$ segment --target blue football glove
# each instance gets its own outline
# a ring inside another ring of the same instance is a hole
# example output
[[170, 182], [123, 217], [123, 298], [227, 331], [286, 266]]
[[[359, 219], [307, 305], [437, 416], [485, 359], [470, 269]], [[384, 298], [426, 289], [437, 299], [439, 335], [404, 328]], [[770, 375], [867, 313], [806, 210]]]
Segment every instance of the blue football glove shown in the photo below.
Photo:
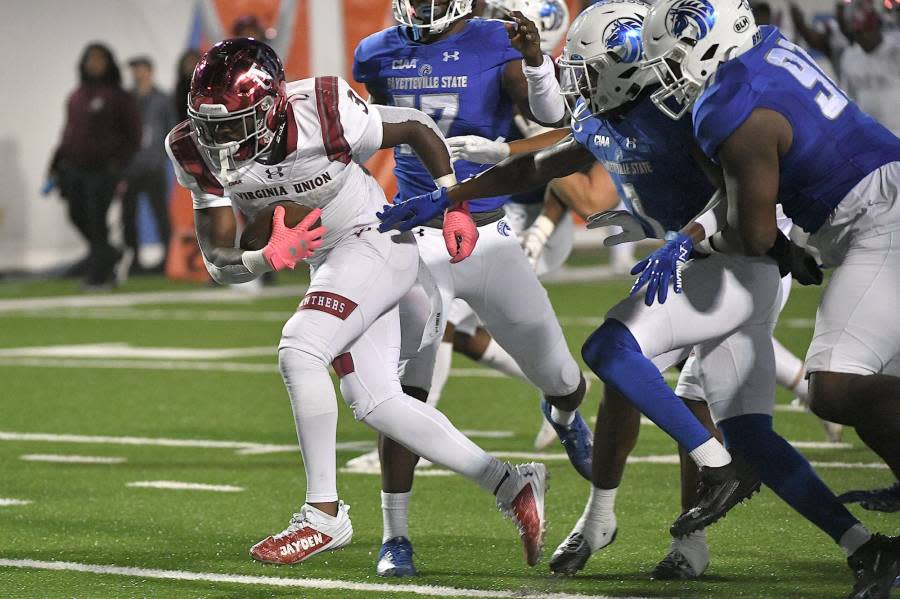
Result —
[[674, 277], [673, 289], [675, 293], [682, 293], [682, 270], [685, 264], [689, 259], [694, 245], [692, 239], [684, 234], [678, 233], [668, 235], [666, 244], [638, 263], [631, 270], [632, 275], [640, 275], [631, 289], [630, 295], [637, 294], [646, 284], [645, 305], [652, 306], [655, 297], [661, 305], [667, 298], [669, 281]]
[[419, 195], [391, 205], [385, 205], [382, 212], [376, 214], [380, 221], [379, 232], [385, 232], [391, 229], [395, 229], [399, 231], [408, 231], [443, 214], [449, 206], [450, 201], [445, 187], [428, 194]]

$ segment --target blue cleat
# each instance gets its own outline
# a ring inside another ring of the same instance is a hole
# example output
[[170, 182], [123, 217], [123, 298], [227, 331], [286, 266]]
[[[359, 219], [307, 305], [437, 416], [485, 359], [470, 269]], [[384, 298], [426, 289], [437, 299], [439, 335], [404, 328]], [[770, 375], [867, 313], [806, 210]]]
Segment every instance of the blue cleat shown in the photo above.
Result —
[[541, 399], [541, 409], [545, 418], [552, 426], [566, 451], [571, 464], [580, 475], [587, 480], [591, 482], [593, 437], [590, 430], [578, 411], [576, 410], [574, 419], [570, 425], [562, 425], [553, 421], [551, 417], [552, 406], [545, 399]]
[[376, 570], [377, 575], [383, 577], [403, 577], [416, 576], [417, 573], [413, 563], [413, 548], [411, 542], [405, 537], [394, 537], [384, 542], [381, 547], [378, 558]]

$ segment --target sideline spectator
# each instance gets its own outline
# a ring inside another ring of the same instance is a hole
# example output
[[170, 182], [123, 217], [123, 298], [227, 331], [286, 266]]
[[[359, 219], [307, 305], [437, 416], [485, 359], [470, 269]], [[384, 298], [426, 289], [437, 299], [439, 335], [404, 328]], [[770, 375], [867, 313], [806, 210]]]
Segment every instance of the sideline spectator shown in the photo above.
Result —
[[132, 91], [138, 104], [142, 123], [141, 147], [132, 160], [125, 174], [126, 190], [123, 197], [122, 212], [125, 246], [131, 250], [131, 274], [143, 272], [162, 272], [165, 259], [153, 268], [146, 268], [140, 264], [137, 228], [137, 210], [139, 194], [145, 193], [151, 205], [161, 242], [165, 251], [169, 248], [170, 229], [168, 213], [168, 161], [164, 145], [165, 136], [176, 123], [176, 117], [171, 99], [156, 87], [152, 62], [147, 56], [141, 56], [128, 61], [135, 87]]
[[900, 136], [900, 63], [900, 33], [886, 29], [880, 11], [871, 0], [855, 0], [845, 7], [845, 21], [855, 43], [843, 52], [840, 59], [841, 86], [861, 108], [889, 129], [896, 135]]
[[109, 287], [115, 283], [114, 268], [122, 253], [111, 246], [108, 239], [107, 214], [114, 192], [124, 170], [139, 146], [141, 133], [140, 117], [133, 97], [121, 87], [121, 74], [109, 47], [99, 43], [92, 43], [85, 48], [78, 65], [80, 84], [67, 100], [66, 119], [61, 141], [51, 163], [50, 176], [57, 181], [61, 196], [67, 200], [69, 218], [90, 246], [85, 266], [84, 290], [93, 290]]

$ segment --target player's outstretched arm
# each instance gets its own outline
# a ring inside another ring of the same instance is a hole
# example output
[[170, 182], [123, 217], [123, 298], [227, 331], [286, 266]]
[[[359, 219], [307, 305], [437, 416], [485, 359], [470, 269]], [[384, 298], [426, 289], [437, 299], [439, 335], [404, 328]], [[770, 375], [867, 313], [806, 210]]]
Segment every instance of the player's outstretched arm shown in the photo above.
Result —
[[514, 155], [476, 177], [454, 187], [448, 191], [449, 200], [454, 204], [475, 199], [500, 195], [523, 193], [547, 184], [552, 180], [577, 172], [596, 161], [591, 153], [575, 141], [570, 135], [548, 148], [535, 152]]

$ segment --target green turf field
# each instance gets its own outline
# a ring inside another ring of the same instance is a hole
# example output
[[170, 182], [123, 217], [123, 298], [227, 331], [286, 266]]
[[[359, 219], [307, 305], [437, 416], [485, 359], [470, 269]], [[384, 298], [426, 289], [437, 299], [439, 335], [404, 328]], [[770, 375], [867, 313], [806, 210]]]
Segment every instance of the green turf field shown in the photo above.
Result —
[[[289, 568], [261, 565], [249, 559], [248, 548], [262, 537], [281, 530], [304, 498], [304, 478], [289, 403], [275, 365], [275, 350], [282, 324], [298, 300], [294, 288], [279, 287], [260, 300], [146, 279], [86, 304], [71, 301], [75, 283], [0, 284], [0, 580], [0, 597], [300, 597], [356, 599], [397, 596], [373, 571], [381, 533], [378, 477], [373, 475], [339, 474], [340, 493], [350, 505], [355, 535], [350, 547]], [[488, 495], [456, 475], [419, 477], [414, 488], [410, 527], [420, 576], [402, 583], [443, 589], [406, 588], [424, 595], [506, 597], [573, 594], [591, 596], [689, 597], [843, 597], [853, 582], [841, 551], [766, 490], [708, 531], [713, 562], [701, 582], [665, 584], [648, 580], [648, 573], [668, 548], [668, 526], [678, 512], [678, 468], [672, 464], [638, 463], [630, 465], [618, 497], [619, 536], [615, 544], [595, 555], [578, 578], [553, 578], [546, 561], [580, 515], [589, 488], [554, 447], [543, 458], [551, 472], [545, 557], [536, 568], [525, 567], [513, 525], [500, 517]], [[464, 358], [457, 358], [440, 407], [459, 428], [475, 431], [473, 439], [492, 452], [529, 452], [540, 421], [536, 391], [512, 380], [492, 377]], [[550, 294], [575, 353], [605, 310], [628, 290], [629, 280], [549, 286]], [[803, 450], [834, 490], [889, 485], [891, 476], [850, 432], [847, 447]], [[791, 350], [804, 354], [819, 292], [796, 287], [777, 334]], [[339, 465], [371, 448], [375, 436], [341, 406]], [[824, 434], [811, 415], [779, 410], [776, 427], [791, 441], [824, 441]], [[675, 447], [662, 432], [645, 425], [635, 456], [674, 456]], [[155, 489], [128, 485], [149, 480], [224, 486], [232, 491]], [[856, 511], [872, 529], [896, 534], [900, 528], [896, 516]], [[109, 463], [63, 463], [42, 461], [60, 456], [110, 457]], [[596, 384], [582, 409], [586, 417], [595, 415], [600, 395]], [[141, 296], [137, 303], [128, 292], [176, 291], [179, 295]], [[221, 355], [181, 350], [234, 350]], [[779, 390], [778, 403], [785, 407], [791, 398]], [[51, 297], [10, 304], [17, 299]], [[279, 585], [306, 582], [310, 587]]]

